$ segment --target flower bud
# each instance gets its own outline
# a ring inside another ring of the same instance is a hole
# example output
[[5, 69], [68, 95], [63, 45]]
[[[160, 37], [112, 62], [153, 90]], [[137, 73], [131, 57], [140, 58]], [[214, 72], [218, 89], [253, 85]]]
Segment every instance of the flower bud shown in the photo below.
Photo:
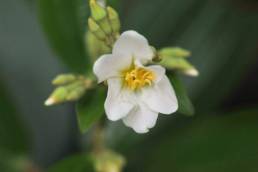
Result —
[[164, 48], [159, 51], [160, 56], [163, 57], [175, 57], [182, 58], [189, 57], [191, 54], [191, 52], [187, 50], [177, 47], [167, 47], [169, 48]]
[[101, 55], [109, 53], [111, 51], [109, 47], [106, 46], [105, 42], [102, 41], [98, 39], [97, 38], [93, 33], [88, 31], [85, 36], [85, 41], [87, 42], [86, 46], [87, 46], [88, 53], [91, 61], [93, 64], [96, 60], [96, 59], [100, 57]]
[[183, 58], [172, 58], [166, 57], [168, 58], [162, 58], [162, 61], [160, 62], [162, 66], [166, 67], [167, 69], [180, 71], [181, 72], [187, 75], [192, 76], [198, 76], [199, 74], [199, 73], [193, 65], [188, 62], [188, 61]]
[[78, 87], [67, 94], [69, 95], [66, 96], [66, 100], [68, 101], [72, 101], [79, 100], [84, 94], [86, 89], [82, 86], [80, 87]]
[[90, 4], [91, 14], [94, 20], [98, 22], [99, 21], [105, 18], [107, 15], [105, 8], [101, 6], [101, 5], [96, 2], [96, 0], [90, 0]]
[[76, 80], [76, 76], [72, 74], [61, 74], [59, 75], [55, 78], [54, 79], [52, 82], [53, 85], [62, 85], [70, 83]]
[[88, 21], [89, 29], [92, 33], [93, 34], [95, 35], [97, 39], [101, 40], [105, 40], [106, 39], [106, 35], [105, 34], [98, 24], [91, 18], [89, 18]]
[[54, 91], [49, 98], [45, 101], [45, 105], [48, 106], [64, 102], [68, 93], [68, 91], [66, 87], [62, 86], [63, 87], [59, 87], [56, 89]]
[[95, 1], [97, 0], [90, 0], [90, 5], [92, 18], [97, 22], [95, 23], [98, 23], [101, 29], [108, 35], [112, 33], [112, 29], [108, 20], [108, 18], [107, 13], [105, 8], [100, 5], [100, 4]]
[[119, 16], [117, 12], [111, 7], [107, 7], [108, 16], [109, 18], [110, 24], [112, 28], [114, 33], [118, 33], [120, 32], [120, 28], [121, 26]]

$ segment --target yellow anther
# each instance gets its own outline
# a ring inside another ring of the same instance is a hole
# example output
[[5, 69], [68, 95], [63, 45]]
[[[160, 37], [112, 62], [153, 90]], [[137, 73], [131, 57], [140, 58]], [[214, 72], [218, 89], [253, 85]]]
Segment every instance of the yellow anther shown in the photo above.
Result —
[[154, 73], [152, 71], [146, 70], [148, 69], [135, 67], [134, 68], [129, 70], [125, 72], [124, 80], [124, 84], [126, 88], [127, 87], [132, 90], [137, 90], [143, 87], [147, 86], [151, 86], [155, 77]]

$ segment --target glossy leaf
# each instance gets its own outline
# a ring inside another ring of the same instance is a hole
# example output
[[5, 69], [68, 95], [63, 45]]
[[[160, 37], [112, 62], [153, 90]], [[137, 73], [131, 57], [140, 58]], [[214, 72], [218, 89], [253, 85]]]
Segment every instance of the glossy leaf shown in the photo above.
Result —
[[58, 162], [52, 166], [46, 171], [50, 172], [93, 172], [93, 166], [92, 161], [90, 157], [86, 155], [76, 155], [69, 157], [62, 160]]
[[38, 1], [39, 18], [45, 32], [49, 40], [50, 44], [53, 49], [66, 65], [76, 72], [85, 72], [89, 65], [89, 61], [87, 57], [84, 42], [84, 35], [86, 24], [86, 18], [85, 18], [87, 10], [86, 5], [80, 0], [40, 0]]
[[77, 117], [80, 129], [81, 132], [84, 133], [98, 120], [99, 120], [104, 113], [104, 103], [106, 95], [106, 92], [104, 88], [99, 88], [92, 90], [88, 91], [85, 95], [77, 104], [76, 109], [77, 113]]

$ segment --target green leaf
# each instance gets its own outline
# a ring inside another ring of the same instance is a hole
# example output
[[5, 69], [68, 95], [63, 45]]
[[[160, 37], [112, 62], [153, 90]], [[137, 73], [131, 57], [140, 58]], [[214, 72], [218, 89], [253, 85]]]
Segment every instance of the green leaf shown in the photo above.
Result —
[[81, 132], [84, 133], [98, 120], [99, 120], [104, 113], [104, 103], [106, 95], [106, 92], [104, 88], [100, 87], [99, 88], [92, 90], [88, 91], [85, 95], [77, 104], [76, 109], [77, 113], [77, 117], [80, 129]]
[[169, 73], [168, 76], [174, 88], [178, 101], [179, 107], [178, 112], [184, 115], [189, 116], [193, 116], [194, 114], [194, 107], [190, 99], [187, 94], [187, 92], [179, 78], [174, 74]]
[[50, 172], [93, 172], [93, 164], [92, 160], [89, 156], [85, 155], [75, 155], [64, 159], [52, 166], [46, 171]]
[[38, 4], [39, 18], [45, 32], [49, 40], [51, 46], [57, 54], [63, 61], [66, 65], [76, 72], [85, 72], [89, 64], [89, 61], [87, 57], [84, 42], [84, 36], [86, 24], [86, 18], [83, 18], [84, 15], [85, 17], [87, 12], [82, 0], [38, 0], [37, 2]]
[[19, 115], [16, 110], [15, 106], [12, 104], [10, 96], [3, 85], [0, 82], [0, 151], [2, 150], [9, 153], [16, 154], [23, 154], [27, 152], [27, 134], [24, 126], [21, 120]]

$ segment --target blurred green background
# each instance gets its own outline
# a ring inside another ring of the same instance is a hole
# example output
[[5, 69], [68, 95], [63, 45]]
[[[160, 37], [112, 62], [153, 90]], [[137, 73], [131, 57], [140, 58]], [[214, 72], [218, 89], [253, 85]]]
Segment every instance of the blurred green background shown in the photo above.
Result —
[[[188, 117], [178, 114], [167, 116], [161, 115], [155, 128], [145, 135], [138, 135], [120, 123], [110, 123], [108, 131], [108, 143], [111, 147], [125, 155], [128, 161], [125, 171], [146, 172], [158, 171], [189, 172], [223, 172], [236, 171], [256, 172], [258, 168], [258, 76], [258, 0], [253, 0], [118, 0], [109, 0], [108, 3], [117, 9], [121, 15], [123, 30], [133, 29], [146, 36], [151, 44], [160, 48], [164, 46], [178, 46], [191, 50], [193, 55], [190, 60], [200, 72], [200, 76], [196, 78], [180, 76], [184, 83], [195, 107], [195, 117]], [[0, 171], [21, 171], [24, 165], [32, 171], [38, 171], [33, 167], [46, 169], [65, 157], [75, 154], [87, 149], [88, 135], [81, 136], [78, 130], [75, 111], [73, 104], [66, 104], [48, 108], [44, 107], [43, 103], [53, 88], [50, 84], [53, 77], [60, 73], [69, 72], [83, 72], [91, 69], [84, 39], [89, 11], [86, 0], [0, 0]], [[77, 167], [70, 171], [78, 172], [84, 169]]]

